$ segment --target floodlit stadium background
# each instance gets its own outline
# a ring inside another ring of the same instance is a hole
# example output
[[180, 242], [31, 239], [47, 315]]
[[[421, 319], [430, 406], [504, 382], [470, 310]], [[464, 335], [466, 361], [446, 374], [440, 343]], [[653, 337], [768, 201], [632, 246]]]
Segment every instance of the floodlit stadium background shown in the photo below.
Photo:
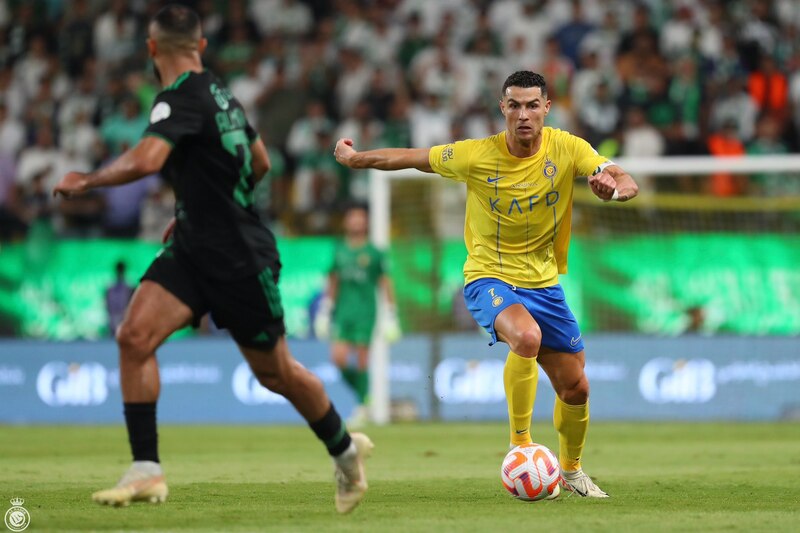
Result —
[[[256, 191], [258, 211], [278, 236], [284, 266], [281, 285], [292, 347], [299, 359], [320, 375], [344, 414], [354, 402], [327, 359], [327, 346], [310, 338], [309, 321], [329, 267], [342, 207], [354, 200], [383, 199], [373, 218], [385, 219], [378, 238], [389, 246], [405, 338], [391, 347], [385, 381], [376, 380], [375, 396], [395, 419], [503, 419], [502, 347], [490, 348], [465, 311], [460, 297], [464, 190], [434, 177], [380, 176], [348, 171], [334, 162], [331, 149], [337, 137], [353, 137], [357, 147], [425, 146], [492, 134], [504, 127], [496, 106], [502, 81], [513, 70], [530, 69], [545, 74], [553, 104], [547, 123], [583, 136], [602, 153], [636, 169], [643, 194], [631, 205], [603, 205], [577, 185], [569, 275], [561, 280], [586, 337], [595, 419], [775, 419], [800, 417], [800, 161], [800, 6], [793, 1], [681, 2], [395, 0], [318, 2], [256, 0], [190, 2], [202, 13], [209, 47], [205, 63], [226, 80], [269, 146], [274, 169]], [[0, 2], [0, 336], [0, 422], [121, 422], [116, 353], [109, 331], [104, 291], [113, 283], [115, 263], [125, 261], [127, 282], [133, 286], [159, 248], [160, 233], [172, 215], [172, 193], [158, 176], [69, 202], [53, 200], [48, 192], [65, 171], [94, 169], [137, 142], [148, 121], [150, 103], [158, 91], [143, 45], [147, 19], [160, 5], [151, 1]], [[164, 389], [158, 417], [167, 422], [299, 422], [288, 404], [258, 386], [226, 337], [206, 323], [200, 332], [182, 332], [160, 352]], [[709, 157], [746, 156], [747, 162], [709, 170]], [[537, 417], [545, 415], [551, 401], [537, 402]], [[192, 398], [195, 410], [182, 408]]]

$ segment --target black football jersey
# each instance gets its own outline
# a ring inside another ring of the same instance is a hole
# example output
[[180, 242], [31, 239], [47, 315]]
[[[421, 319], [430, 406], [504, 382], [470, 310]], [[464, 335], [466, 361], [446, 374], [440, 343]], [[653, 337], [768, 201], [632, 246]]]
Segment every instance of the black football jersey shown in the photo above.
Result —
[[242, 107], [220, 80], [207, 69], [200, 73], [188, 71], [158, 94], [151, 110], [150, 123], [144, 135], [160, 137], [172, 145], [173, 149], [161, 170], [162, 176], [173, 185], [176, 197], [176, 225], [173, 244], [175, 252], [185, 257], [204, 275], [223, 280], [238, 279], [259, 273], [269, 266], [276, 275], [279, 265], [274, 235], [260, 220], [253, 207], [253, 191], [255, 183], [250, 146], [258, 136], [247, 120]]

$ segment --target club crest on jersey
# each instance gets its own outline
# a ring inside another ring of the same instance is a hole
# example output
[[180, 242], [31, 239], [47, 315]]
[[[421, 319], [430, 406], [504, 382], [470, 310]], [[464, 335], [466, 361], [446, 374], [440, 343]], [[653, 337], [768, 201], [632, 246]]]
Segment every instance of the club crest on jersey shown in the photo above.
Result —
[[543, 170], [543, 175], [547, 178], [552, 180], [555, 176], [557, 172], [557, 168], [555, 164], [548, 158], [547, 158], [544, 165]]
[[454, 152], [453, 145], [451, 144], [445, 147], [442, 152], [441, 158], [443, 163], [453, 159], [454, 157]]
[[492, 305], [493, 307], [497, 307], [501, 305], [502, 304], [504, 300], [502, 296], [496, 295], [495, 294], [495, 289], [491, 287], [488, 291], [491, 298]]

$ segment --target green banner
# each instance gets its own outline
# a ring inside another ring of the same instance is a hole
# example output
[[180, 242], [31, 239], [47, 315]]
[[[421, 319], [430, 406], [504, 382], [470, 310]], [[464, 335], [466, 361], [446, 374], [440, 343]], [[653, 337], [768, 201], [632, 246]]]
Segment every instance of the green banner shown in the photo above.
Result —
[[762, 234], [758, 235], [720, 234], [683, 235], [653, 235], [624, 238], [610, 238], [607, 242], [579, 240], [571, 256], [570, 277], [579, 282], [583, 310], [592, 310], [584, 319], [584, 328], [591, 330], [619, 330], [672, 335], [687, 332], [765, 335], [800, 335], [800, 236]]
[[[655, 235], [598, 240], [574, 237], [570, 255], [570, 274], [561, 278], [568, 300], [584, 332], [601, 331], [631, 331], [653, 334], [673, 335], [685, 332], [786, 335], [800, 334], [800, 237], [776, 235], [699, 234], [695, 235]], [[91, 339], [109, 335], [103, 294], [114, 279], [114, 264], [121, 259], [128, 264], [127, 281], [134, 286], [160, 248], [160, 244], [114, 240], [71, 241], [40, 235], [27, 242], [0, 246], [0, 334], [66, 340], [81, 338]], [[406, 332], [445, 331], [463, 327], [462, 268], [466, 252], [462, 241], [435, 242], [417, 239], [395, 241], [391, 250], [392, 270], [403, 327]], [[309, 305], [324, 287], [336, 240], [325, 236], [278, 240], [283, 266], [280, 285], [289, 336], [306, 337], [309, 333]]]

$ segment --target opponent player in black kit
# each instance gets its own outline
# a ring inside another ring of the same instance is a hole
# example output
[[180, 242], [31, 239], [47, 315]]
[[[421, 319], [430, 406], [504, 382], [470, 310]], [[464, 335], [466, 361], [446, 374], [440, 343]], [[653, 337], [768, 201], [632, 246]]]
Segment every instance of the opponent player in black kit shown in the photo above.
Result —
[[133, 464], [114, 488], [93, 493], [93, 499], [101, 504], [126, 505], [132, 501], [164, 501], [168, 493], [158, 455], [156, 423], [156, 407], [160, 386], [155, 349], [173, 332], [200, 319], [209, 310], [217, 324], [228, 329], [261, 384], [288, 399], [309, 424], [334, 459], [336, 483], [335, 501], [338, 512], [350, 512], [362, 499], [367, 487], [362, 461], [373, 445], [364, 434], [348, 433], [319, 379], [294, 360], [287, 346], [281, 301], [277, 285], [280, 263], [273, 234], [263, 226], [253, 208], [253, 186], [271, 168], [266, 148], [247, 120], [240, 104], [216, 76], [202, 67], [201, 55], [206, 47], [197, 13], [183, 6], [169, 5], [158, 12], [149, 25], [148, 51], [163, 87], [152, 108], [149, 126], [140, 142], [107, 167], [88, 174], [73, 172], [66, 174], [53, 192], [68, 197], [99, 187], [124, 184], [158, 171], [173, 184], [176, 196], [176, 221], [172, 238], [143, 276], [116, 336], [120, 352], [120, 378]]

